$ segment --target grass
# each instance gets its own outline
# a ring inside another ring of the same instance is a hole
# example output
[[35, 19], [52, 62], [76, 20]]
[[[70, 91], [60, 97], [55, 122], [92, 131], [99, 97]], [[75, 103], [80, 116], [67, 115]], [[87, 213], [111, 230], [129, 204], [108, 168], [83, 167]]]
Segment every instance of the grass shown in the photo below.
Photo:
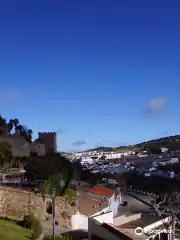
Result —
[[15, 223], [4, 220], [0, 220], [0, 240], [28, 240], [30, 236], [30, 230], [23, 228], [16, 224]]

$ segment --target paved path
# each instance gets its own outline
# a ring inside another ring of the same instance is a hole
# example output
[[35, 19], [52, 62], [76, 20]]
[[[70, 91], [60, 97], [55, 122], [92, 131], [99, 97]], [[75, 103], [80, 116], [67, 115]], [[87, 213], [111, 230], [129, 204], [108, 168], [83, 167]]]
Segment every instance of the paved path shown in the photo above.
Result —
[[136, 192], [129, 191], [128, 193], [132, 196], [133, 196], [137, 199], [143, 202], [149, 204], [147, 205], [151, 205], [151, 201], [156, 199], [155, 198], [155, 197], [151, 195], [146, 195]]
[[[57, 226], [56, 228], [55, 226], [55, 234], [56, 236], [60, 236], [65, 233], [73, 230], [71, 229], [65, 228]], [[52, 226], [48, 225], [43, 225], [43, 234], [46, 235], [52, 235]]]

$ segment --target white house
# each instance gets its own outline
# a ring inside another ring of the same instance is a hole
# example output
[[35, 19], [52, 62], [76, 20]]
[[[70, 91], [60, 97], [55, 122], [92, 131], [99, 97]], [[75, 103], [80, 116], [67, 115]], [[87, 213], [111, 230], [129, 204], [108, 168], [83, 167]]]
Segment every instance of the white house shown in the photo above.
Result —
[[[93, 207], [94, 213], [88, 212], [88, 208], [90, 210], [87, 199], [85, 199], [87, 212], [82, 213], [80, 209], [76, 214], [72, 216], [71, 222], [72, 224], [72, 228], [75, 230], [79, 229], [88, 231], [89, 239], [92, 240], [96, 239], [101, 240], [117, 240], [123, 239], [140, 240], [155, 239], [159, 240], [163, 238], [169, 240], [170, 233], [164, 228], [164, 223], [168, 223], [169, 218], [162, 219], [164, 218], [155, 215], [151, 215], [152, 211], [147, 203], [145, 204], [138, 200], [127, 194], [122, 195], [120, 194], [114, 193], [107, 203], [106, 207], [102, 208], [97, 212], [98, 208]], [[138, 226], [142, 228], [142, 234], [138, 235], [135, 230]], [[123, 205], [124, 200], [128, 201], [128, 205]], [[97, 201], [90, 197], [91, 205], [93, 200]]]

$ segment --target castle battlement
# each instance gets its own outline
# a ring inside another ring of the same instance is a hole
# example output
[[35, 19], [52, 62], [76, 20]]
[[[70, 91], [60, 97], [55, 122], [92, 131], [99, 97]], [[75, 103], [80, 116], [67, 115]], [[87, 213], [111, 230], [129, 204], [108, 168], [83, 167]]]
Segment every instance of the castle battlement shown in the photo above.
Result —
[[46, 149], [46, 153], [49, 152], [56, 152], [57, 150], [57, 145], [56, 140], [57, 136], [56, 132], [39, 132], [38, 135], [39, 141], [44, 144], [45, 144]]
[[37, 134], [41, 135], [45, 135], [43, 136], [48, 135], [56, 135], [56, 132], [40, 132]]

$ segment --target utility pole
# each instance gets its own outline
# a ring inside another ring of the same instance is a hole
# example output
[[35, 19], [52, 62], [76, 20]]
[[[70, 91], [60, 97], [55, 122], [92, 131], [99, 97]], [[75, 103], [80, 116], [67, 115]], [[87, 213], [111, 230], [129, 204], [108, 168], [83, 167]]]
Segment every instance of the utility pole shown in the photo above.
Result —
[[28, 197], [28, 213], [30, 216], [31, 210], [31, 190], [29, 190]]
[[52, 224], [53, 228], [52, 232], [53, 240], [55, 237], [55, 202], [56, 192], [56, 188], [52, 188], [52, 217], [53, 221]]
[[[52, 223], [53, 229], [52, 234], [54, 240], [55, 237], [55, 204], [56, 192], [56, 188], [52, 188], [52, 218], [53, 222]], [[62, 194], [63, 190], [62, 192], [64, 186], [65, 186], [64, 180], [61, 180], [59, 184], [61, 188], [61, 196]]]

